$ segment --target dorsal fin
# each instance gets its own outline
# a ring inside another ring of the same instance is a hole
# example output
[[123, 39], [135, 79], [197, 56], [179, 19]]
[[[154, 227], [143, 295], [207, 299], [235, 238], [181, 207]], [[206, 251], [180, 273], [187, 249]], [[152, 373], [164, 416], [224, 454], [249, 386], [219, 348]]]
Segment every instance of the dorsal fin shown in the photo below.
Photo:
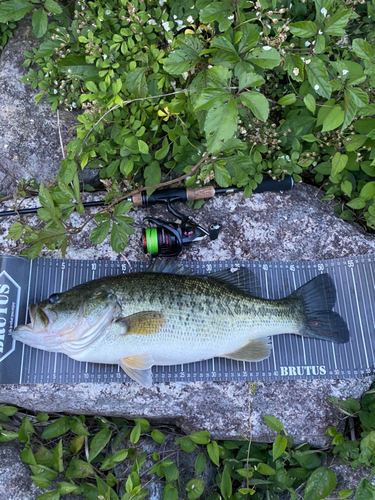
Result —
[[237, 268], [232, 268], [212, 273], [205, 275], [205, 279], [212, 279], [220, 282], [226, 285], [229, 285], [250, 295], [260, 297], [260, 283], [258, 278], [252, 271], [247, 268], [243, 267]]
[[182, 262], [174, 260], [164, 259], [158, 257], [153, 260], [145, 272], [148, 273], [164, 273], [186, 275], [193, 275], [194, 273]]

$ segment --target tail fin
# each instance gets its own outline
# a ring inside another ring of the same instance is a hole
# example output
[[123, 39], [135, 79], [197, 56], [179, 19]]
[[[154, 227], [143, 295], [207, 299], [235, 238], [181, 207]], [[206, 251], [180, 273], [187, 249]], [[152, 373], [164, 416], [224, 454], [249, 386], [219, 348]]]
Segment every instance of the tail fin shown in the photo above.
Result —
[[349, 341], [349, 331], [346, 323], [339, 314], [331, 310], [336, 302], [336, 290], [335, 285], [331, 277], [327, 274], [321, 274], [304, 285], [291, 294], [290, 298], [298, 298], [302, 303], [304, 314], [306, 318], [306, 323], [301, 335], [312, 338], [340, 343], [345, 343]]

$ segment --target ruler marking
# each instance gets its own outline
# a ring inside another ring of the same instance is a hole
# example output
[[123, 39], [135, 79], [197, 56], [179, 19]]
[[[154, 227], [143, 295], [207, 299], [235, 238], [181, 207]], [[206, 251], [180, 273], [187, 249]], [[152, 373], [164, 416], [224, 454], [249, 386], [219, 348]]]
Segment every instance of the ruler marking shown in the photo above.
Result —
[[371, 367], [369, 365], [367, 350], [364, 334], [362, 321], [362, 317], [360, 309], [357, 290], [357, 286], [354, 274], [353, 268], [351, 268], [352, 280], [353, 280], [355, 295], [356, 302], [357, 306], [358, 316], [363, 344], [365, 355], [367, 367], [367, 368]]

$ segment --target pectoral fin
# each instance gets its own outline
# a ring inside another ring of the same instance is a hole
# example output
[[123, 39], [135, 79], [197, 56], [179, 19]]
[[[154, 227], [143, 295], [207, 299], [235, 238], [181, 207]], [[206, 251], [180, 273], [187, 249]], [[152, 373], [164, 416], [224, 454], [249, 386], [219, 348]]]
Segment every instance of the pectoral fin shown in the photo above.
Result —
[[269, 342], [269, 338], [261, 338], [259, 339], [250, 340], [248, 344], [241, 348], [231, 353], [221, 356], [228, 358], [236, 360], [253, 361], [259, 361], [266, 358], [270, 355], [271, 346]]
[[134, 380], [144, 387], [150, 387], [152, 384], [152, 375], [151, 368], [154, 363], [153, 357], [148, 354], [140, 354], [142, 355], [131, 356], [120, 359], [120, 366], [130, 378]]
[[165, 319], [164, 315], [158, 312], [154, 311], [143, 311], [129, 316], [118, 318], [115, 322], [125, 328], [124, 335], [130, 335], [134, 334], [139, 335], [149, 335], [157, 333], [161, 329], [165, 323]]

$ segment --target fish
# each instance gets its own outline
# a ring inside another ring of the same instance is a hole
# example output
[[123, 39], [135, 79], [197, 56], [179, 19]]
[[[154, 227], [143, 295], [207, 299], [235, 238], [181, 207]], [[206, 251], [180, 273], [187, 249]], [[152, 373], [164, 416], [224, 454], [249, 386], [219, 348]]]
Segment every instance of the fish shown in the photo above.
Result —
[[180, 262], [158, 259], [145, 271], [104, 277], [74, 287], [62, 293], [55, 293], [43, 302], [29, 306], [30, 323], [17, 326], [13, 332], [13, 338], [30, 346], [52, 352], [64, 353], [75, 360], [95, 363], [118, 364], [131, 379], [146, 387], [152, 386], [152, 366], [184, 364], [217, 357], [256, 362], [269, 357], [271, 348], [270, 335], [295, 334], [310, 338], [340, 343], [349, 342], [349, 332], [346, 322], [337, 312], [332, 311], [336, 301], [336, 288], [330, 274], [320, 274], [286, 297], [275, 300], [261, 298], [256, 276], [246, 268], [230, 269], [204, 275], [191, 274]]

